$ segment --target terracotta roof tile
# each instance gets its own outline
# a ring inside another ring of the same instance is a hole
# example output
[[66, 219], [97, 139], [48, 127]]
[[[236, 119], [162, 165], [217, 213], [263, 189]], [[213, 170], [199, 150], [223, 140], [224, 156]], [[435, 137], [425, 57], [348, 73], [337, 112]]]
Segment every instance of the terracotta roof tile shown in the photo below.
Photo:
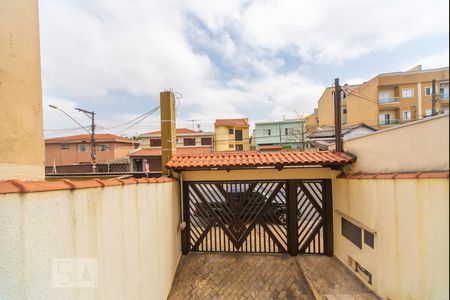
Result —
[[[176, 149], [177, 155], [186, 155], [203, 154], [207, 154], [212, 152], [212, 147], [181, 147]], [[138, 156], [161, 156], [162, 154], [161, 148], [144, 148], [146, 149], [141, 149], [129, 154], [129, 156], [135, 157]]]
[[299, 151], [269, 152], [243, 151], [245, 152], [214, 152], [209, 154], [199, 155], [182, 155], [177, 153], [167, 164], [167, 167], [173, 169], [189, 169], [212, 168], [247, 167], [280, 166], [321, 165], [331, 165], [352, 163], [354, 159], [348, 155], [342, 153], [338, 153], [330, 151], [323, 151], [309, 152]]
[[[46, 139], [45, 142], [46, 144], [63, 143], [73, 143], [86, 141], [84, 142], [90, 142], [91, 138], [91, 134], [79, 134], [81, 135], [66, 136]], [[125, 137], [115, 135], [111, 134], [95, 134], [96, 142], [100, 143], [101, 142], [112, 142], [131, 143], [129, 144], [135, 143], [139, 143], [136, 141], [134, 141]]]
[[112, 179], [102, 180], [98, 179], [75, 181], [65, 179], [54, 181], [24, 181], [16, 180], [0, 181], [0, 194], [15, 193], [43, 192], [47, 191], [68, 190], [104, 187], [142, 183], [163, 183], [176, 181], [176, 178], [166, 177], [161, 177], [159, 178], [145, 178], [137, 179], [133, 178], [125, 179]]
[[245, 127], [249, 126], [248, 119], [246, 118], [242, 118], [240, 119], [216, 119], [215, 124], [213, 124], [217, 127], [222, 126], [234, 126]]
[[449, 171], [428, 171], [426, 172], [409, 172], [389, 173], [385, 173], [363, 174], [360, 173], [356, 174], [347, 174], [349, 175], [342, 174], [337, 177], [343, 179], [415, 179], [438, 178], [449, 178]]

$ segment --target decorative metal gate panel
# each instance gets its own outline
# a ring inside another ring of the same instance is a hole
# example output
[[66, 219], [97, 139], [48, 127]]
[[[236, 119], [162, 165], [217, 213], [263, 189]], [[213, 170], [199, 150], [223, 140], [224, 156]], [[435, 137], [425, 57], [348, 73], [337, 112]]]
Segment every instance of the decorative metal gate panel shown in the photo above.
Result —
[[287, 253], [294, 255], [301, 253], [328, 254], [332, 251], [332, 236], [328, 227], [333, 225], [327, 216], [331, 202], [327, 200], [331, 194], [324, 180], [316, 180], [306, 181], [290, 180], [288, 181], [250, 181], [228, 182], [192, 182], [184, 183], [184, 218], [187, 224], [186, 228], [183, 233], [183, 254], [190, 251], [205, 252]]
[[299, 253], [318, 254], [324, 254], [324, 218], [323, 187], [323, 181], [301, 181], [297, 183], [297, 217]]

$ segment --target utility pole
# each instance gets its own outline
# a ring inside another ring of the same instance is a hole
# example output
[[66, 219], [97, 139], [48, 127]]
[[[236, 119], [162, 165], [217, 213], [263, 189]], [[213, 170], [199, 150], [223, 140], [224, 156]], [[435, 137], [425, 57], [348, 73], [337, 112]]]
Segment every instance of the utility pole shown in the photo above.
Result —
[[335, 123], [335, 146], [336, 152], [341, 152], [343, 151], [342, 146], [342, 133], [341, 112], [341, 88], [339, 82], [339, 78], [335, 79], [334, 101]]
[[432, 114], [430, 115], [435, 116], [437, 114], [436, 107], [436, 81], [434, 78], [432, 81]]
[[78, 111], [82, 112], [91, 119], [91, 154], [92, 172], [95, 173], [96, 171], [96, 148], [95, 129], [95, 112], [82, 109], [78, 108], [74, 108]]

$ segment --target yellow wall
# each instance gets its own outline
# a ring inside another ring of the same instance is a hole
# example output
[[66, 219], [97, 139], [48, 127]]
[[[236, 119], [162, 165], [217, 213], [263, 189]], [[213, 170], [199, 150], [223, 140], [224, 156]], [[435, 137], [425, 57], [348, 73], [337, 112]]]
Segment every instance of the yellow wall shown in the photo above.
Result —
[[334, 95], [332, 94], [335, 88], [329, 87], [325, 89], [325, 90], [318, 102], [318, 112], [319, 126], [334, 126]]
[[38, 10], [37, 0], [8, 0], [0, 2], [0, 121], [0, 180], [16, 178], [21, 179], [44, 179], [44, 151], [41, 80], [40, 73], [40, 56]]
[[[418, 110], [415, 118], [425, 117], [425, 109], [431, 109], [431, 96], [425, 96], [425, 88], [431, 86], [431, 79], [437, 79], [437, 91], [439, 94], [439, 83], [440, 81], [449, 79], [449, 69], [445, 69], [428, 70], [412, 72], [403, 72], [379, 75], [364, 83], [359, 86], [348, 86], [343, 88], [349, 89], [359, 96], [348, 94], [346, 100], [347, 113], [346, 124], [351, 125], [361, 123], [365, 123], [371, 126], [377, 127], [379, 123], [379, 115], [383, 110], [391, 108], [396, 110], [395, 118], [403, 122], [402, 113], [405, 110], [412, 110], [412, 116], [415, 106], [417, 111], [421, 105], [420, 115]], [[332, 92], [333, 88], [327, 87], [318, 102], [319, 126], [327, 125], [334, 126], [334, 101]], [[390, 93], [391, 97], [400, 97], [400, 103], [378, 105], [379, 91], [386, 91], [387, 89]], [[415, 88], [414, 97], [410, 98], [402, 98], [402, 89], [407, 87]], [[437, 106], [438, 111], [443, 106], [448, 107], [448, 100], [444, 101], [438, 101]], [[419, 93], [421, 96], [421, 104], [419, 104]]]
[[[249, 127], [244, 127], [222, 126], [215, 126], [215, 151], [235, 151], [235, 144], [243, 144], [243, 151], [247, 151], [250, 149], [249, 138]], [[236, 130], [243, 130], [243, 141], [235, 141], [235, 138], [234, 134], [230, 135], [229, 133], [229, 129], [233, 129], [233, 133]]]
[[[166, 299], [181, 255], [181, 239], [178, 225], [180, 221], [179, 186], [177, 182], [152, 184], [139, 184], [87, 189], [0, 195], [0, 256], [0, 299]], [[98, 261], [98, 288], [91, 289], [53, 288], [52, 283], [52, 260], [60, 258], [92, 258]]]
[[[449, 277], [449, 201], [448, 197], [449, 189], [448, 179], [403, 179], [371, 180], [337, 179], [333, 181], [334, 234], [335, 256], [347, 266], [349, 255], [373, 275], [373, 284], [368, 286], [384, 299], [448, 299]], [[341, 235], [341, 212], [375, 231], [374, 250], [363, 243], [362, 250]]]
[[[378, 78], [376, 77], [354, 89], [354, 94], [357, 94], [359, 96], [348, 94], [347, 99], [347, 124], [351, 125], [355, 124], [364, 123], [370, 126], [376, 127], [378, 124], [379, 115], [378, 117], [378, 105], [377, 101], [378, 97]], [[361, 97], [367, 98], [369, 99], [362, 99]]]
[[400, 127], [379, 131], [364, 137], [355, 138], [351, 140], [344, 141], [344, 151], [354, 154], [357, 158], [356, 162], [352, 164], [348, 171], [352, 173], [363, 172], [367, 173], [388, 172], [425, 171], [445, 170], [449, 170], [449, 162], [448, 158], [449, 150], [449, 116], [445, 115], [406, 124]]

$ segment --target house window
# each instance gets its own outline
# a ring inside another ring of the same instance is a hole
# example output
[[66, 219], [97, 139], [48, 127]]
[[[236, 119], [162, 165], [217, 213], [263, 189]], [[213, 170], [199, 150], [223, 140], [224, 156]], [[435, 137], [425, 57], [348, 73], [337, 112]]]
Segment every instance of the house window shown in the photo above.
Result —
[[61, 147], [62, 150], [69, 150], [70, 149], [70, 145], [68, 144], [62, 144]]
[[409, 111], [403, 111], [403, 120], [411, 120], [411, 111], [407, 110]]
[[243, 145], [241, 144], [237, 144], [235, 148], [237, 152], [238, 151], [243, 151]]
[[243, 131], [241, 130], [236, 130], [235, 133], [235, 141], [242, 141], [243, 139]]
[[229, 149], [234, 149], [234, 145], [232, 144], [230, 144], [229, 147]]
[[263, 135], [266, 136], [271, 136], [271, 129], [263, 129]]
[[374, 234], [366, 230], [364, 230], [364, 243], [373, 249], [374, 247]]
[[430, 117], [432, 114], [432, 109], [426, 109], [425, 111], [425, 115], [426, 117]]
[[100, 144], [98, 147], [99, 151], [109, 151], [110, 149], [110, 144]]
[[391, 123], [390, 116], [391, 118], [390, 114], [381, 114], [379, 115], [380, 125], [389, 125]]
[[88, 150], [88, 144], [80, 144], [76, 145], [78, 146], [78, 152], [87, 152]]
[[410, 98], [414, 97], [414, 89], [412, 88], [403, 88], [402, 91], [402, 97], [405, 98]]
[[212, 138], [201, 138], [201, 145], [212, 145]]
[[153, 147], [160, 147], [161, 145], [161, 139], [150, 139], [150, 146]]
[[184, 146], [194, 146], [196, 145], [196, 141], [195, 138], [184, 138], [183, 141]]
[[285, 135], [294, 135], [294, 129], [292, 128], [285, 128]]
[[425, 95], [427, 96], [431, 96], [432, 94], [432, 87], [426, 87], [425, 90]]
[[233, 135], [234, 133], [234, 129], [230, 128], [229, 131], [228, 129], [229, 135]]
[[362, 249], [362, 229], [344, 218], [341, 217], [341, 234], [358, 247]]

